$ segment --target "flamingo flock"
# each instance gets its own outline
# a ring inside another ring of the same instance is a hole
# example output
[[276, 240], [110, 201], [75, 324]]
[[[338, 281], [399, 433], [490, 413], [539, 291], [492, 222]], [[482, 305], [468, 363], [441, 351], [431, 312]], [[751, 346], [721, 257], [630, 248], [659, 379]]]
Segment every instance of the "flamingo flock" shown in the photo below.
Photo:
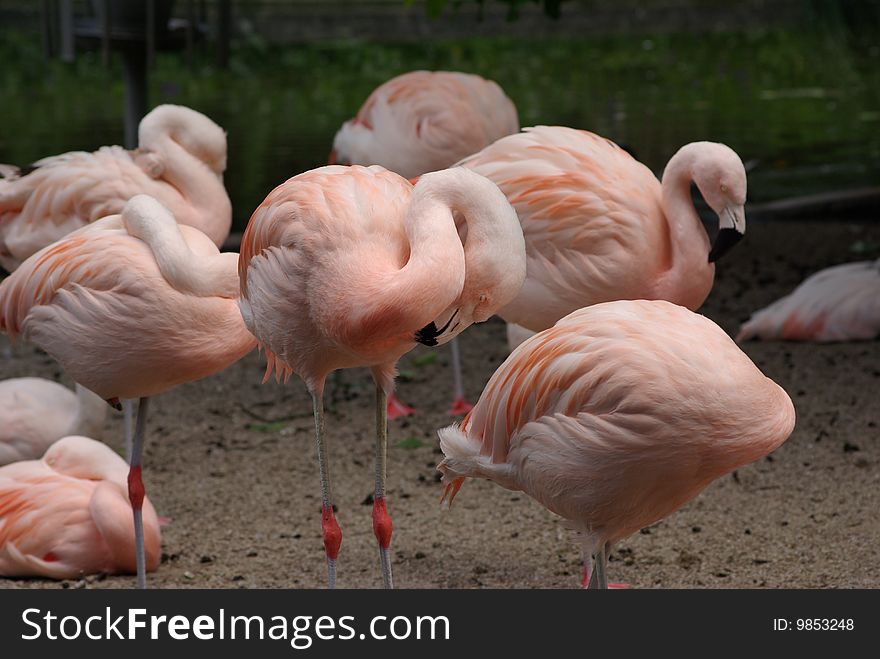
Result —
[[[376, 394], [372, 523], [383, 586], [393, 587], [387, 468], [388, 419], [409, 411], [393, 397], [397, 362], [417, 345], [440, 346], [496, 314], [506, 320], [512, 351], [469, 410], [458, 377], [452, 411], [465, 419], [438, 431], [444, 500], [451, 504], [466, 478], [482, 478], [526, 494], [574, 527], [583, 551], [585, 587], [608, 588], [607, 558], [614, 543], [675, 512], [721, 476], [776, 451], [793, 430], [796, 412], [787, 393], [763, 373], [721, 328], [697, 312], [713, 288], [716, 264], [745, 234], [746, 173], [738, 154], [723, 144], [695, 141], [672, 155], [660, 179], [612, 141], [586, 131], [554, 125], [520, 129], [515, 106], [495, 82], [459, 72], [410, 72], [381, 85], [336, 135], [328, 165], [293, 176], [270, 192], [251, 215], [237, 254], [218, 252], [231, 227], [231, 205], [223, 185], [227, 143], [222, 129], [198, 111], [161, 105], [143, 119], [136, 151], [112, 147], [45, 158], [29, 168], [0, 167], [0, 262], [11, 274], [0, 283], [0, 331], [38, 346], [59, 363], [77, 390], [31, 377], [0, 382], [0, 493], [0, 576], [68, 577], [98, 572], [135, 572], [140, 588], [158, 564], [161, 530], [141, 477], [150, 398], [186, 383], [215, 375], [259, 346], [267, 361], [264, 379], [301, 379], [312, 397], [327, 585], [335, 588], [343, 535], [335, 515], [324, 413], [324, 383], [336, 369], [369, 368]], [[745, 323], [737, 339], [849, 340], [874, 338], [880, 330], [880, 262], [845, 265], [819, 274]], [[129, 463], [99, 442], [108, 404], [117, 408], [126, 400], [140, 401]], [[690, 199], [693, 183], [718, 218], [718, 232], [711, 241]]]

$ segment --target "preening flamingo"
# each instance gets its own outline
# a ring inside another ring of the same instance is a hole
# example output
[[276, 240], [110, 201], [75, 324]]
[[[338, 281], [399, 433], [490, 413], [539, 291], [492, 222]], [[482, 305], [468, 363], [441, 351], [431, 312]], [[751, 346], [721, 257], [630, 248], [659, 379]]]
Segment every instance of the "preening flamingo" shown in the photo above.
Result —
[[[502, 139], [459, 163], [497, 183], [517, 211], [526, 241], [528, 275], [519, 296], [498, 312], [502, 318], [534, 332], [549, 328], [564, 316], [581, 307], [618, 299], [664, 299], [696, 311], [712, 288], [716, 261], [745, 233], [746, 172], [740, 159], [730, 148], [718, 143], [696, 142], [682, 147], [668, 162], [660, 183], [651, 171], [611, 141], [586, 131], [541, 125]], [[712, 247], [692, 202], [690, 184], [695, 183], [708, 204], [719, 216], [719, 231]]]
[[139, 148], [130, 152], [118, 146], [103, 147], [95, 152], [72, 152], [45, 158], [22, 170], [6, 166], [0, 167], [0, 265], [11, 272], [32, 254], [84, 225], [109, 215], [119, 213], [130, 198], [140, 193], [152, 195], [171, 210], [178, 222], [196, 227], [220, 247], [228, 235], [231, 225], [231, 204], [223, 184], [222, 176], [226, 166], [227, 145], [225, 131], [203, 114], [182, 106], [160, 105], [146, 115], [139, 125]]
[[[43, 576], [58, 579], [73, 578], [96, 573], [135, 572], [135, 536], [126, 483], [128, 469], [125, 461], [104, 444], [82, 436], [68, 436], [55, 442], [41, 459], [13, 463], [0, 468], [0, 576]], [[158, 567], [160, 556], [160, 527], [153, 505], [145, 497], [143, 511], [146, 568], [152, 572]]]
[[63, 437], [77, 434], [100, 439], [107, 410], [107, 402], [77, 383], [75, 393], [66, 387], [53, 381], [40, 378], [26, 377], [0, 381], [0, 466], [14, 462], [40, 458], [52, 444]]
[[[373, 503], [373, 521], [385, 588], [393, 586], [389, 551], [392, 527], [385, 498], [386, 444], [386, 396], [392, 390], [396, 361], [419, 342], [430, 346], [445, 343], [473, 323], [486, 320], [517, 293], [525, 275], [524, 244], [516, 215], [498, 188], [487, 179], [461, 168], [425, 174], [414, 188], [405, 178], [376, 166], [326, 166], [295, 176], [273, 190], [255, 211], [244, 234], [239, 265], [242, 317], [267, 353], [267, 379], [273, 370], [279, 380], [295, 373], [305, 381], [313, 399], [322, 500], [322, 526], [330, 588], [335, 586], [341, 531], [335, 519], [324, 436], [323, 393], [326, 376], [337, 368], [370, 367], [376, 386], [375, 489]], [[460, 213], [469, 228], [467, 244], [462, 245], [452, 213]]]
[[[336, 134], [328, 164], [380, 165], [405, 177], [411, 179], [432, 171], [448, 168], [464, 157], [476, 152], [500, 138], [520, 131], [516, 108], [497, 83], [472, 74], [442, 71], [412, 71], [398, 76], [384, 83], [374, 90], [354, 118], [346, 122]], [[457, 338], [451, 343], [454, 378], [453, 402], [448, 412], [455, 415], [467, 412], [471, 405], [465, 401]], [[413, 408], [404, 404], [391, 392], [388, 398], [388, 415], [391, 419], [414, 412]]]
[[[178, 224], [168, 210], [152, 197], [137, 195], [124, 206], [122, 214], [100, 219], [34, 254], [0, 285], [0, 327], [14, 339], [21, 335], [54, 357], [74, 380], [118, 407], [120, 399], [140, 398], [130, 464], [129, 489], [139, 547], [143, 548], [140, 516], [144, 490], [141, 474], [141, 460], [149, 398], [180, 384], [212, 375], [239, 360], [257, 344], [245, 327], [238, 309], [237, 253], [220, 253], [210, 239], [195, 228]], [[142, 551], [138, 557], [139, 586], [145, 586]]]
[[752, 339], [824, 342], [870, 340], [880, 336], [880, 260], [851, 263], [827, 268], [812, 275], [799, 285], [793, 292], [754, 314], [741, 328], [735, 340], [742, 341]]
[[592, 561], [595, 557], [594, 586], [607, 587], [606, 558], [613, 543], [673, 513], [720, 476], [771, 453], [791, 434], [796, 412], [786, 392], [763, 374], [719, 327], [706, 318], [667, 301], [608, 302], [577, 310], [520, 345], [493, 375], [475, 407], [460, 425], [438, 431], [445, 459], [439, 464], [445, 486], [444, 499], [452, 501], [466, 477], [487, 478], [510, 490], [521, 490], [566, 520], [581, 534], [586, 582], [590, 583]]

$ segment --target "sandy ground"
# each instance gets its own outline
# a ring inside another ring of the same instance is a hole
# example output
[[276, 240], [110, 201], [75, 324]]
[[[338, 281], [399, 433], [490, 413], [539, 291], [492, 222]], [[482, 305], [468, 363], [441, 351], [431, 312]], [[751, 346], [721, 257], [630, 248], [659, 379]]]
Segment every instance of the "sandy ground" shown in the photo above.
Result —
[[[880, 342], [835, 345], [751, 344], [744, 347], [755, 362], [792, 395], [799, 418], [792, 437], [770, 457], [719, 480], [679, 512], [621, 543], [613, 552], [609, 576], [637, 587], [880, 587], [880, 430]], [[259, 385], [264, 365], [256, 352], [222, 374], [157, 398], [152, 408], [145, 457], [146, 488], [159, 513], [173, 519], [163, 531], [163, 560], [149, 581], [153, 587], [322, 587], [326, 576], [320, 531], [320, 500], [310, 400], [301, 383]], [[437, 428], [453, 421], [444, 412], [450, 399], [449, 351], [419, 348], [401, 362], [400, 397], [420, 408], [418, 416], [389, 423], [389, 507], [394, 520], [394, 573], [397, 586], [413, 588], [571, 588], [579, 585], [580, 561], [578, 547], [561, 521], [524, 495], [484, 482], [468, 481], [450, 512], [439, 509]], [[747, 239], [722, 262], [716, 286], [703, 311], [731, 334], [750, 311], [780, 297], [812, 271], [831, 264], [865, 258], [849, 249], [855, 243], [880, 244], [880, 225], [785, 223], [750, 226]], [[339, 568], [339, 587], [379, 587], [381, 583], [371, 525], [373, 388], [366, 371], [348, 371], [328, 384], [327, 431], [335, 496], [344, 539]], [[505, 357], [504, 325], [496, 319], [466, 331], [462, 341], [468, 391], [474, 396]], [[27, 345], [0, 363], [0, 376], [62, 377], [56, 364]], [[97, 577], [76, 581], [0, 580], [0, 588], [131, 587], [132, 577]], [[113, 447], [121, 447], [121, 415], [113, 414], [106, 424], [105, 438]]]

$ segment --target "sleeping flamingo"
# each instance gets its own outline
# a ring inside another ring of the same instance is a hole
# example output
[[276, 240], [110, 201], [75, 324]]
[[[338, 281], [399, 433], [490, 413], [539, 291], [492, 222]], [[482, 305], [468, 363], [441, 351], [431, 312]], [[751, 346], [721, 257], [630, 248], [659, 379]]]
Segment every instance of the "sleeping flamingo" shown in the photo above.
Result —
[[102, 432], [107, 410], [107, 402], [77, 383], [75, 393], [66, 387], [53, 381], [40, 378], [26, 377], [0, 381], [0, 466], [14, 462], [40, 458], [55, 441], [70, 435], [82, 435], [99, 438]]
[[606, 560], [612, 544], [673, 513], [720, 476], [773, 452], [790, 435], [796, 419], [793, 404], [784, 390], [766, 377], [719, 327], [704, 317], [668, 302], [639, 300], [602, 303], [573, 312], [548, 329], [520, 344], [494, 374], [475, 407], [460, 425], [438, 431], [445, 459], [438, 465], [445, 485], [444, 500], [452, 501], [466, 477], [487, 478], [510, 490], [521, 490], [569, 522], [579, 533], [583, 548], [585, 581], [589, 584], [595, 558], [592, 586], [607, 588]]
[[870, 340], [880, 336], [880, 258], [876, 261], [866, 261], [834, 266], [813, 274], [798, 286], [793, 292], [754, 314], [742, 327], [736, 338], [737, 342], [751, 339], [825, 342]]
[[22, 170], [6, 166], [0, 167], [0, 263], [10, 273], [32, 254], [73, 231], [100, 218], [118, 213], [130, 198], [139, 193], [150, 194], [169, 208], [179, 222], [199, 229], [219, 247], [226, 238], [231, 226], [231, 204], [223, 184], [222, 176], [226, 166], [226, 136], [222, 129], [203, 114], [182, 106], [160, 105], [146, 115], [139, 125], [139, 148], [130, 152], [118, 146], [103, 147], [95, 152], [72, 152], [45, 158]]
[[0, 327], [14, 339], [21, 335], [54, 357], [73, 379], [119, 408], [119, 399], [140, 399], [130, 462], [129, 491], [137, 535], [139, 586], [145, 587], [141, 510], [144, 488], [141, 476], [142, 453], [149, 398], [180, 384], [212, 375], [237, 361], [257, 345], [245, 327], [238, 309], [237, 253], [220, 253], [210, 239], [198, 230], [176, 222], [172, 214], [154, 198], [139, 194], [124, 205], [121, 215], [106, 217], [74, 232], [32, 256], [0, 285]]
[[[80, 436], [68, 436], [55, 442], [41, 459], [13, 463], [0, 468], [0, 576], [43, 576], [58, 579], [73, 578], [96, 573], [132, 573], [135, 569], [134, 529], [127, 494], [127, 464], [105, 444]], [[143, 510], [146, 568], [152, 571], [158, 567], [160, 556], [160, 526], [152, 505], [146, 497], [143, 502]]]
[[[525, 275], [524, 244], [516, 215], [498, 188], [486, 179], [461, 168], [425, 174], [414, 188], [407, 180], [378, 166], [326, 166], [295, 176], [272, 191], [254, 213], [243, 236], [239, 272], [241, 285], [240, 314], [267, 353], [267, 379], [274, 369], [277, 380], [295, 373], [305, 381], [313, 400], [322, 501], [322, 527], [330, 588], [334, 588], [341, 532], [334, 515], [324, 435], [323, 389], [327, 375], [338, 368], [370, 367], [376, 386], [375, 488], [373, 502], [373, 522], [385, 588], [393, 586], [389, 549], [392, 528], [385, 497], [387, 395], [393, 388], [396, 361], [419, 342], [430, 346], [445, 343], [473, 323], [484, 321], [516, 294]], [[460, 213], [470, 230], [466, 246], [461, 243], [452, 213]]]
[[[394, 77], [374, 90], [354, 118], [346, 122], [336, 134], [328, 164], [380, 165], [409, 179], [416, 178], [428, 172], [448, 168], [464, 157], [476, 152], [500, 138], [520, 131], [516, 108], [497, 83], [472, 74], [442, 71], [414, 71]], [[455, 415], [466, 413], [472, 407], [464, 398], [458, 342], [455, 338], [451, 343], [454, 384], [453, 402], [448, 413]], [[388, 397], [388, 417], [392, 419], [413, 413], [413, 408], [403, 404], [392, 391]]]
[[[704, 301], [713, 285], [715, 261], [743, 236], [745, 229], [746, 172], [738, 155], [725, 145], [709, 142], [695, 142], [682, 147], [668, 162], [660, 183], [651, 171], [611, 141], [586, 131], [541, 125], [502, 139], [459, 163], [497, 183], [517, 211], [526, 241], [528, 274], [519, 296], [498, 312], [502, 318], [534, 332], [547, 329], [564, 316], [581, 307], [619, 299], [665, 299], [695, 311]], [[712, 247], [695, 209], [689, 191], [693, 181], [711, 208], [718, 214], [720, 228]]]

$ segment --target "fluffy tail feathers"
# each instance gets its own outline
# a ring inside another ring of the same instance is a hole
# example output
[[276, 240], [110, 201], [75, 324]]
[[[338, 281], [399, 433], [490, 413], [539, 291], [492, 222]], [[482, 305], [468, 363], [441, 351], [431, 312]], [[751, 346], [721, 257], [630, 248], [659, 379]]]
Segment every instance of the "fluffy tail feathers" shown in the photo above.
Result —
[[466, 478], [483, 478], [491, 480], [508, 489], [519, 490], [511, 465], [507, 463], [493, 463], [490, 456], [481, 454], [481, 443], [475, 438], [470, 437], [456, 424], [438, 430], [441, 450], [445, 456], [437, 468], [442, 474], [441, 482], [445, 487], [441, 503], [450, 506]]

